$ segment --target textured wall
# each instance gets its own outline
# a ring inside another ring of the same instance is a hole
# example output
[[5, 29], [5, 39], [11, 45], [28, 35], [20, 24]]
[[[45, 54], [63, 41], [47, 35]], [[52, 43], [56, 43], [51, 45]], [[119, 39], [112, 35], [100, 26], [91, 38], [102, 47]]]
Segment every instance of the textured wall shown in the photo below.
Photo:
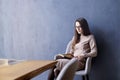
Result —
[[[95, 35], [97, 41], [98, 47], [98, 57], [93, 60], [93, 65], [92, 70], [90, 75], [90, 79], [95, 80], [120, 80], [120, 57], [119, 59], [120, 53], [120, 42], [119, 44], [120, 39], [119, 37], [120, 33], [119, 28], [120, 30], [120, 7], [119, 9], [120, 0], [71, 0], [73, 1], [67, 0], [0, 0], [0, 58], [5, 58], [26, 59], [53, 59], [53, 56], [58, 53], [63, 53], [68, 42], [72, 37], [73, 36], [74, 28], [74, 22], [76, 18], [80, 17], [84, 17], [88, 20], [90, 27], [91, 30]], [[46, 72], [34, 79], [37, 80], [44, 80], [48, 79], [46, 77], [48, 74], [46, 74]], [[80, 77], [76, 76], [75, 79], [76, 80]]]

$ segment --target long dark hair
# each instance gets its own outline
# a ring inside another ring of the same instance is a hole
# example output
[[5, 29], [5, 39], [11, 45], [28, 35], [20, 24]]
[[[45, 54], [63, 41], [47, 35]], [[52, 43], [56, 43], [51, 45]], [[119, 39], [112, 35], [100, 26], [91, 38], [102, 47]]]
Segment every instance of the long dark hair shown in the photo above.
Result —
[[[80, 26], [82, 29], [84, 37], [85, 36], [87, 36], [91, 34], [87, 20], [84, 18], [79, 18], [75, 21], [76, 22], [74, 23], [79, 22], [81, 26]], [[80, 40], [80, 36], [82, 35], [78, 34], [78, 33], [76, 29], [76, 25], [75, 27], [74, 40], [73, 41], [72, 48], [74, 49], [75, 44], [79, 42]]]

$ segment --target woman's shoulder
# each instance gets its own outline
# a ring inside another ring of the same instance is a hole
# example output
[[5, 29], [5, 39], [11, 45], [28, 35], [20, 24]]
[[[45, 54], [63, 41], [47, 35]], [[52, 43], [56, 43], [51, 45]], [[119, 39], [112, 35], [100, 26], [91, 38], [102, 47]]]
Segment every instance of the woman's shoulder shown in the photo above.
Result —
[[94, 35], [92, 34], [89, 35], [85, 37], [88, 39], [90, 39], [88, 40], [94, 39]]
[[93, 34], [90, 34], [89, 36], [89, 40], [95, 40], [95, 38]]
[[[95, 35], [91, 34], [87, 36], [84, 37], [89, 38], [90, 38], [90, 39], [95, 37], [93, 36]], [[75, 38], [75, 37], [74, 35], [71, 40], [72, 42]]]
[[90, 34], [89, 37], [94, 37], [94, 35], [92, 34]]
[[94, 38], [94, 35], [92, 34], [90, 34], [89, 37]]

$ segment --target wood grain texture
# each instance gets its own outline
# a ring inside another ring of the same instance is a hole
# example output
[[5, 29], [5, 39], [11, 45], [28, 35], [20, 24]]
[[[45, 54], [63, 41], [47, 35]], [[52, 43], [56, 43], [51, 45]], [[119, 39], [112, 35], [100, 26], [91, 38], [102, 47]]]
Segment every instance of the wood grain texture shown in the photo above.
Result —
[[47, 70], [55, 66], [56, 62], [56, 61], [43, 60], [39, 60], [37, 61], [27, 61], [23, 62], [13, 65], [11, 65], [3, 67], [0, 68], [0, 80], [28, 80], [34, 77]]

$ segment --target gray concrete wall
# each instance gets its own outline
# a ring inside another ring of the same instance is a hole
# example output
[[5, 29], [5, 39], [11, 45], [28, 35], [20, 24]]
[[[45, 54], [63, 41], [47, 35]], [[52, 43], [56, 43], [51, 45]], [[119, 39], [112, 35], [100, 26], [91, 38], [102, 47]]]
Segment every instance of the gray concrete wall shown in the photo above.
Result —
[[[90, 74], [90, 79], [93, 80], [120, 80], [120, 60], [119, 55], [120, 57], [120, 52], [119, 47], [120, 49], [120, 42], [119, 44], [120, 39], [119, 37], [120, 33], [119, 28], [120, 30], [120, 7], [119, 9], [120, 0], [71, 0], [73, 1], [67, 0], [0, 0], [0, 58], [5, 58], [26, 59], [37, 59], [41, 60], [42, 59], [46, 60], [47, 59], [52, 60], [54, 55], [58, 53], [64, 53], [65, 51], [66, 46], [69, 40], [72, 38], [74, 30], [74, 22], [76, 18], [81, 17], [85, 17], [88, 21], [91, 30], [94, 34], [95, 35], [98, 47], [98, 56], [93, 61], [93, 65], [92, 70]], [[48, 79], [45, 77], [49, 74], [46, 72], [35, 78], [35, 80], [44, 80]], [[76, 75], [75, 80], [76, 80], [81, 77], [77, 76]]]

